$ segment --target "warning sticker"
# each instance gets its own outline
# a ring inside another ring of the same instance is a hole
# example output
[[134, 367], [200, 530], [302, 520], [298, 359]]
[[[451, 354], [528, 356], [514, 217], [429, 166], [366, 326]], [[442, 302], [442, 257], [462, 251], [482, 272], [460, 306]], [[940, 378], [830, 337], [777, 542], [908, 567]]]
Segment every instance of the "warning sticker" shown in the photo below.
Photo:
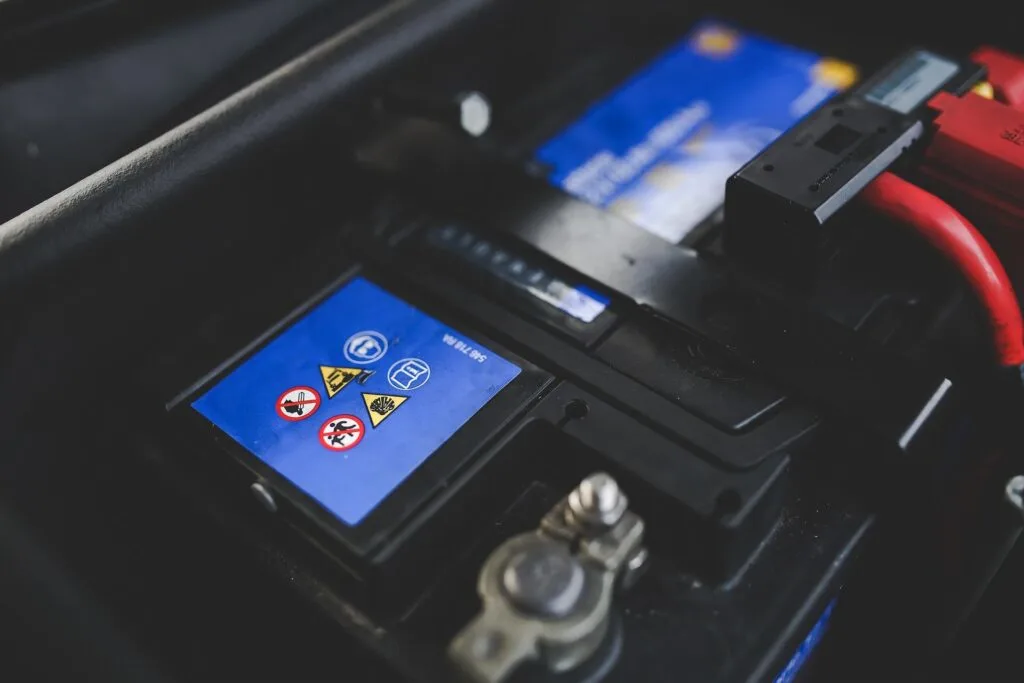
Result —
[[334, 451], [346, 451], [358, 445], [362, 440], [365, 433], [365, 426], [360, 419], [352, 415], [338, 415], [327, 420], [321, 427], [321, 443], [327, 448]]
[[[357, 525], [519, 374], [520, 368], [466, 334], [444, 324], [365, 279], [355, 278], [319, 303], [214, 384], [192, 404], [201, 415], [348, 525]], [[314, 400], [313, 386], [330, 408], [328, 415]], [[284, 401], [281, 390], [306, 391], [304, 399], [296, 393]], [[318, 419], [294, 419], [309, 416], [316, 405]], [[349, 457], [334, 457], [326, 451], [342, 452]], [[277, 401], [277, 413], [268, 410]]]
[[375, 428], [398, 409], [401, 405], [407, 401], [409, 397], [398, 395], [394, 395], [363, 393], [362, 396], [372, 426]]
[[362, 369], [354, 368], [337, 367], [321, 365], [320, 370], [326, 392], [329, 399], [333, 398], [343, 389], [354, 380], [358, 378], [363, 371]]
[[306, 386], [300, 386], [288, 390], [279, 396], [275, 406], [279, 416], [288, 421], [301, 421], [313, 415], [320, 406], [321, 398], [316, 390]]

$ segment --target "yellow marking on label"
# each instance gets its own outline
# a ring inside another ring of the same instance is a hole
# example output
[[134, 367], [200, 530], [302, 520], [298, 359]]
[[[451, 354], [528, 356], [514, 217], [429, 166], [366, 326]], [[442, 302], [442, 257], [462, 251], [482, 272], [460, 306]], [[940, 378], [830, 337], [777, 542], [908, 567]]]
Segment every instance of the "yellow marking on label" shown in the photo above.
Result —
[[736, 50], [740, 39], [737, 33], [722, 27], [710, 27], [703, 30], [696, 36], [695, 47], [698, 52], [705, 55], [719, 57], [730, 55]]
[[371, 424], [375, 428], [379, 425], [409, 399], [409, 396], [363, 393], [362, 396]]
[[859, 73], [857, 67], [847, 62], [832, 58], [823, 58], [813, 67], [812, 78], [818, 83], [842, 90], [849, 88], [859, 79]]
[[360, 375], [364, 370], [356, 368], [337, 367], [320, 365], [320, 369], [328, 398], [332, 398], [347, 386]]

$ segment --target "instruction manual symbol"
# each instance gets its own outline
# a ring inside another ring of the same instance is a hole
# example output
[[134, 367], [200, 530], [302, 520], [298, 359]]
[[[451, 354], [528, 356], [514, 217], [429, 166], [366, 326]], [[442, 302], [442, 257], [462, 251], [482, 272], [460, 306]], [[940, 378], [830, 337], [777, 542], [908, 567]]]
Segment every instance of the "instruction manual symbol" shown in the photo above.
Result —
[[409, 397], [405, 396], [364, 393], [362, 395], [372, 427], [376, 428], [381, 423], [398, 409]]
[[388, 371], [388, 383], [397, 390], [410, 391], [422, 387], [430, 379], [430, 366], [420, 358], [405, 358], [393, 364]]
[[354, 380], [358, 378], [364, 370], [357, 368], [334, 367], [321, 365], [320, 369], [326, 391], [329, 399], [332, 398]]

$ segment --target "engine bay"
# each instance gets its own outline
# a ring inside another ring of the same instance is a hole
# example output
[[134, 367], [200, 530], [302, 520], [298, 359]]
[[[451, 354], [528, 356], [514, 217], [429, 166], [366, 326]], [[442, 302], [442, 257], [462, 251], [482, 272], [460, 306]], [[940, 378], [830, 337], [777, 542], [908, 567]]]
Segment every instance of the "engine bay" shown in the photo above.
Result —
[[[1024, 524], [1018, 424], [1024, 354], [1015, 250], [1024, 174], [1024, 46], [996, 34], [912, 32], [898, 22], [867, 40], [856, 19], [842, 29], [781, 16], [767, 7], [710, 8], [655, 0], [509, 3], [492, 0], [398, 0], [384, 5], [254, 83], [0, 227], [0, 298], [6, 308], [3, 515], [9, 518], [11, 621], [51, 635], [47, 645], [21, 651], [27, 671], [55, 651], [110, 680], [145, 678], [142, 660], [168, 661], [167, 680], [223, 677], [443, 681], [746, 681], [941, 680], [942, 657], [998, 572]], [[230, 603], [215, 616], [196, 612], [210, 594]], [[218, 655], [180, 653], [216, 641]]]

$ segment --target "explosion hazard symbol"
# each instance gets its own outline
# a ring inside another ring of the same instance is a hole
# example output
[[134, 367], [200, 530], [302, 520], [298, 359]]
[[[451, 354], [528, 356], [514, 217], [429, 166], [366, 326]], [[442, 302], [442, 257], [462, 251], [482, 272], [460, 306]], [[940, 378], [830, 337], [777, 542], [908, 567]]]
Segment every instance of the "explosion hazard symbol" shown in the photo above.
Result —
[[402, 405], [408, 400], [407, 396], [364, 393], [362, 395], [372, 427], [376, 428]]

